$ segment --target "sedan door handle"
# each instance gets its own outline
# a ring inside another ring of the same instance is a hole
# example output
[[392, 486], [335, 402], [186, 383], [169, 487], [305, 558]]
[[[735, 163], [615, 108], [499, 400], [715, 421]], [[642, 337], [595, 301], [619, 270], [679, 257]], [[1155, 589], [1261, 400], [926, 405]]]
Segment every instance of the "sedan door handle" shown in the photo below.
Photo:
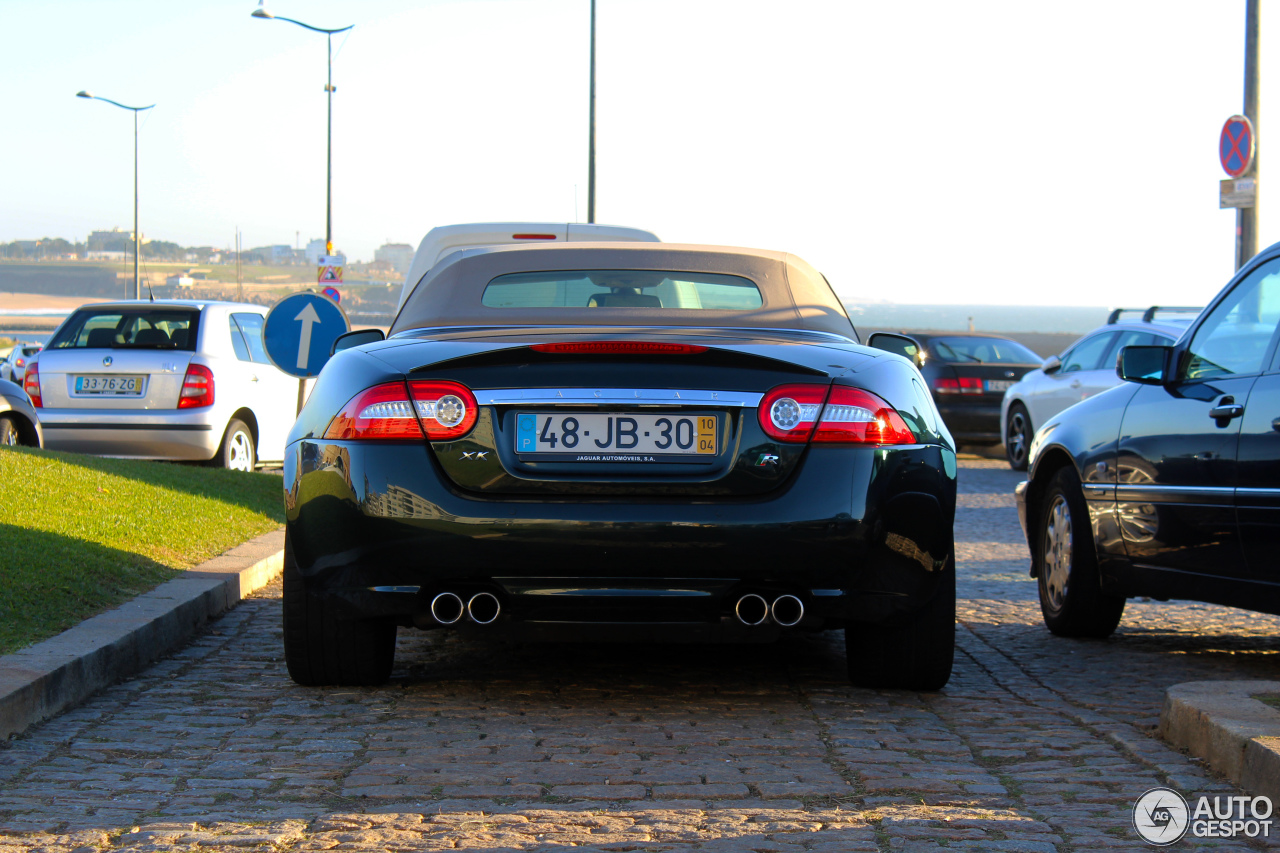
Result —
[[1225, 403], [1210, 410], [1209, 416], [1214, 419], [1232, 419], [1241, 416], [1244, 412], [1244, 408], [1243, 404]]
[[1072, 389], [1081, 387], [1081, 381], [1078, 379], [1071, 381], [1070, 386]]

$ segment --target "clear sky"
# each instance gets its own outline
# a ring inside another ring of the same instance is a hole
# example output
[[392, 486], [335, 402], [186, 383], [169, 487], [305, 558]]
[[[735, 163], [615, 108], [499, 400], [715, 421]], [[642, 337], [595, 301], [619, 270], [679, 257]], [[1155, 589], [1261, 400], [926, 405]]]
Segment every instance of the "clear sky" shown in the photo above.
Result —
[[[1244, 0], [931, 1], [839, 0], [598, 0], [597, 221], [650, 228], [663, 239], [792, 250], [824, 271], [842, 295], [906, 302], [1126, 305], [1205, 303], [1232, 274], [1235, 212], [1218, 210], [1218, 135], [1225, 118], [1242, 110]], [[84, 238], [90, 230], [132, 224], [132, 114], [107, 104], [73, 97], [81, 88], [130, 105], [157, 103], [140, 121], [140, 228], [148, 237], [192, 245], [230, 246], [238, 225], [248, 247], [324, 237], [325, 37], [286, 22], [251, 19], [254, 0], [0, 0], [0, 22], [8, 36], [0, 67], [7, 121], [0, 142], [0, 239]], [[353, 259], [368, 259], [385, 240], [414, 244], [435, 224], [509, 220], [586, 221], [589, 0], [271, 0], [268, 9], [321, 27], [356, 26], [334, 40], [334, 240]], [[1261, 130], [1280, 118], [1280, 79], [1269, 89], [1264, 17]], [[1280, 197], [1263, 189], [1260, 248], [1280, 238]]]

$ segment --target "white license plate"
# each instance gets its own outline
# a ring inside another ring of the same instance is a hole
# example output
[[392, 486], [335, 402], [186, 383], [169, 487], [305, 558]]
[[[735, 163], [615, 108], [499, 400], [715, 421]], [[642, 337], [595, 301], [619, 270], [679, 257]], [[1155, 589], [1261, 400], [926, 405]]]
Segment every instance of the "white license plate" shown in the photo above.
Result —
[[1012, 380], [986, 380], [985, 387], [988, 392], [1004, 392], [1016, 383]]
[[145, 377], [138, 375], [127, 376], [115, 375], [96, 375], [92, 376], [74, 376], [74, 394], [81, 395], [141, 396]]
[[577, 461], [653, 461], [662, 456], [713, 457], [718, 451], [718, 416], [702, 414], [582, 413], [545, 413], [519, 412], [516, 417], [516, 451], [521, 454], [553, 454]]

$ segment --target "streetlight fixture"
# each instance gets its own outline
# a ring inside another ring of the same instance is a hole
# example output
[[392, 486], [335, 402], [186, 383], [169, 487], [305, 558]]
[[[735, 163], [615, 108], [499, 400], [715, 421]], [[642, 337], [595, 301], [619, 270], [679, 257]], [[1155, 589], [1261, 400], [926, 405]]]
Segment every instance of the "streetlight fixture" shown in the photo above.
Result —
[[326, 34], [328, 45], [328, 76], [325, 88], [328, 100], [327, 163], [326, 176], [326, 255], [333, 255], [331, 220], [332, 139], [332, 95], [336, 88], [332, 84], [332, 35], [350, 30], [354, 25], [331, 29], [316, 27], [291, 18], [275, 15], [265, 8], [265, 0], [259, 0], [259, 6], [251, 14], [252, 18], [275, 19], [290, 22], [309, 30]]
[[154, 104], [146, 106], [134, 107], [128, 106], [109, 99], [97, 96], [86, 90], [77, 93], [77, 97], [100, 100], [134, 112], [135, 149], [134, 168], [134, 223], [133, 227], [134, 247], [134, 268], [133, 299], [140, 299], [139, 259], [140, 255], [140, 239], [138, 227], [138, 132], [137, 117], [139, 112], [153, 108]]

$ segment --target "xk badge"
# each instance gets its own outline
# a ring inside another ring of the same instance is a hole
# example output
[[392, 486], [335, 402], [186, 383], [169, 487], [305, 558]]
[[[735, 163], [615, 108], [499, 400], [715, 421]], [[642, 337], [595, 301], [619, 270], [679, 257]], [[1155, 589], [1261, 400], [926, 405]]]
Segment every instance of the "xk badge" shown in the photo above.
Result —
[[489, 451], [473, 451], [471, 452], [464, 452], [460, 458], [460, 461], [481, 461], [486, 460]]

